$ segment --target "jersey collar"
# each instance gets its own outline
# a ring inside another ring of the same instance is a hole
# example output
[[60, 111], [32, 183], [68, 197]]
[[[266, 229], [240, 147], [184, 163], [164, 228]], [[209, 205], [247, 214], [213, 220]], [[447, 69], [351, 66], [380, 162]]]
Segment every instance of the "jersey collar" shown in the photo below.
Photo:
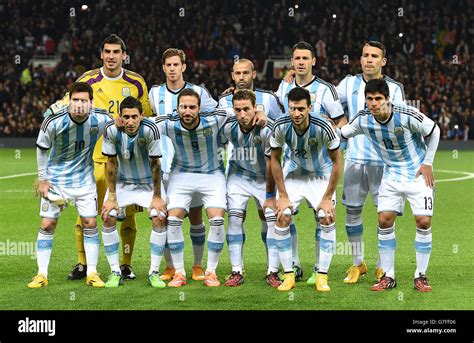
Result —
[[181, 91], [185, 89], [188, 83], [185, 80], [183, 87], [175, 91], [171, 90], [168, 86], [166, 82], [165, 83], [167, 91], [168, 91], [173, 94], [176, 95], [180, 93]]
[[110, 81], [114, 81], [118, 80], [122, 78], [124, 72], [123, 68], [121, 68], [121, 72], [117, 77], [113, 78], [109, 77], [105, 75], [103, 67], [101, 67], [100, 70], [100, 72], [105, 79]]
[[296, 81], [296, 76], [294, 82], [297, 87], [305, 88], [306, 87], [310, 85], [316, 80], [316, 76], [314, 75], [313, 74], [313, 79], [311, 81], [304, 85], [298, 85]]

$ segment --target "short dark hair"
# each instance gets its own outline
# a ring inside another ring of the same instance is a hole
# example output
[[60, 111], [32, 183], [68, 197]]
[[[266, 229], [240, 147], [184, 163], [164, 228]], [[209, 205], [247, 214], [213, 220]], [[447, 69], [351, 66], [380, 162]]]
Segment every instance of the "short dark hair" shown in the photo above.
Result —
[[364, 44], [364, 48], [367, 45], [378, 48], [382, 51], [382, 57], [384, 58], [386, 54], [386, 48], [381, 42], [377, 41], [369, 41]]
[[86, 82], [75, 82], [70, 86], [69, 92], [69, 96], [70, 100], [71, 98], [74, 93], [83, 92], [88, 92], [89, 94], [89, 99], [92, 100], [93, 98], [93, 90], [91, 86]]
[[315, 55], [314, 49], [312, 45], [307, 42], [303, 41], [300, 41], [293, 46], [292, 51], [292, 57], [296, 49], [303, 50], [307, 50], [311, 51], [312, 57], [316, 56]]
[[101, 45], [101, 52], [104, 48], [105, 44], [117, 44], [121, 46], [122, 52], [126, 52], [126, 47], [124, 42], [119, 36], [115, 34], [111, 34], [104, 39]]
[[364, 94], [365, 97], [369, 93], [378, 93], [382, 94], [385, 98], [389, 98], [390, 93], [389, 92], [389, 88], [387, 82], [383, 79], [375, 79], [368, 81], [365, 87]]
[[184, 96], [193, 96], [197, 98], [198, 99], [198, 103], [200, 106], [201, 100], [201, 99], [198, 93], [191, 88], [184, 88], [186, 89], [182, 90], [178, 96], [178, 102], [177, 100], [178, 106], [180, 102], [180, 98]]
[[143, 110], [143, 108], [141, 103], [139, 100], [132, 96], [128, 96], [121, 102], [120, 107], [120, 113], [124, 112], [123, 111], [123, 109], [134, 109], [132, 108], [138, 109], [139, 113], [142, 114]]
[[311, 103], [311, 97], [309, 92], [307, 89], [300, 87], [296, 87], [292, 89], [291, 89], [288, 95], [288, 101], [295, 101], [306, 100], [308, 107]]
[[241, 90], [237, 90], [233, 95], [232, 103], [233, 102], [236, 100], [250, 100], [252, 104], [252, 106], [255, 106], [256, 102], [256, 97], [255, 93], [251, 90], [247, 89], [239, 89]]

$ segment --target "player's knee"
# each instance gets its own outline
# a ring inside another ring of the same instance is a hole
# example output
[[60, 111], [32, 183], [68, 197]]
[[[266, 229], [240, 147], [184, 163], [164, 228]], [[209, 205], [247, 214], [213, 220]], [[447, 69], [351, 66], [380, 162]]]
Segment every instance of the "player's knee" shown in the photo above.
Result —
[[175, 234], [179, 232], [179, 230], [182, 230], [182, 227], [183, 219], [180, 218], [175, 216], [168, 216], [167, 219], [167, 224], [168, 222], [167, 228], [170, 233], [174, 235]]
[[57, 221], [58, 220], [47, 218], [43, 218], [40, 226], [42, 230], [47, 231], [54, 231], [56, 227]]
[[288, 227], [291, 223], [291, 217], [289, 216], [282, 215], [277, 221], [277, 225], [280, 227]]
[[380, 228], [389, 228], [393, 226], [395, 219], [395, 217], [394, 216], [386, 215], [379, 214], [378, 219], [378, 224]]
[[362, 224], [362, 207], [346, 207], [346, 225], [351, 226], [356, 226]]
[[214, 226], [223, 226], [224, 224], [224, 218], [221, 216], [215, 216], [209, 219], [209, 223], [211, 227]]
[[82, 222], [83, 228], [93, 228], [97, 226], [97, 222], [96, 218], [82, 218]]
[[431, 217], [425, 216], [421, 216], [423, 217], [416, 217], [416, 225], [418, 229], [425, 230], [429, 229], [431, 226]]
[[150, 220], [152, 221], [152, 226], [157, 228], [161, 228], [166, 227], [166, 222], [168, 222], [164, 219], [160, 220], [160, 218], [158, 217], [154, 217]]
[[321, 225], [325, 225], [326, 226], [331, 225], [335, 222], [335, 218], [331, 218], [325, 217], [324, 218], [320, 218], [320, 220], [319, 220]]

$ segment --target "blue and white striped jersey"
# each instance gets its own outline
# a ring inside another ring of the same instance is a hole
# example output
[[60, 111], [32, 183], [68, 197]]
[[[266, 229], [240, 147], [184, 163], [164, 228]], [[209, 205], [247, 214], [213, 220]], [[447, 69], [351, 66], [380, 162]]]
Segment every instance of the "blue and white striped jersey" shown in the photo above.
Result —
[[161, 147], [160, 136], [158, 128], [153, 120], [146, 118], [142, 120], [137, 133], [133, 136], [130, 136], [125, 132], [118, 130], [113, 121], [108, 123], [106, 127], [102, 149], [103, 156], [117, 156], [119, 166], [118, 175], [119, 173], [118, 181], [122, 183], [145, 184], [152, 184], [153, 181], [149, 158], [161, 158]]
[[[278, 119], [283, 113], [284, 109], [277, 96], [271, 91], [256, 88], [254, 91], [256, 96], [256, 103], [257, 111], [262, 111], [266, 114], [267, 118], [274, 120]], [[219, 98], [218, 108], [233, 108], [232, 98], [233, 100], [233, 93], [229, 93], [224, 95]]]
[[[364, 92], [366, 83], [361, 73], [356, 75], [347, 75], [339, 84], [336, 88], [341, 102], [346, 111], [348, 121], [352, 120], [358, 112], [367, 108], [366, 105]], [[348, 138], [345, 156], [346, 159], [360, 164], [376, 166], [382, 166], [384, 165], [382, 160], [369, 140], [363, 134], [349, 139]], [[402, 84], [386, 76], [383, 76], [389, 86], [390, 96], [390, 101], [395, 104], [398, 103], [405, 103], [405, 96]]]
[[229, 142], [233, 145], [233, 149], [227, 159], [229, 167], [227, 171], [228, 175], [235, 175], [260, 182], [265, 182], [266, 176], [266, 160], [265, 156], [270, 157], [271, 155], [270, 139], [273, 128], [273, 121], [267, 118], [267, 123], [265, 127], [261, 127], [256, 125], [248, 132], [243, 132], [236, 117], [232, 117], [227, 119], [220, 132], [221, 136], [221, 141], [224, 145]]
[[284, 80], [282, 80], [276, 93], [284, 107], [286, 113], [289, 113], [289, 108], [288, 95], [291, 90], [296, 87], [301, 87], [306, 89], [310, 92], [312, 109], [311, 114], [315, 116], [319, 116], [323, 114], [333, 119], [343, 116], [344, 112], [335, 87], [331, 84], [315, 76], [307, 85], [298, 85], [295, 78], [292, 83], [288, 83]]
[[46, 173], [47, 177], [51, 184], [72, 188], [80, 187], [90, 185], [95, 183], [95, 179], [93, 173], [93, 164], [92, 155], [98, 139], [103, 134], [105, 125], [110, 119], [106, 110], [93, 107], [87, 119], [81, 123], [74, 121], [69, 112], [67, 106], [55, 114], [45, 118], [42, 124], [36, 143], [37, 147], [44, 150], [51, 150], [48, 160]]
[[202, 173], [209, 174], [219, 172], [223, 172], [223, 163], [222, 150], [219, 135], [219, 131], [229, 117], [235, 115], [233, 109], [227, 109], [223, 110], [215, 110], [211, 112], [203, 112], [199, 113], [200, 121], [197, 127], [191, 131], [182, 126], [179, 115], [175, 114], [164, 117], [156, 117], [155, 120], [159, 128], [161, 135], [169, 138], [176, 153], [174, 154], [171, 165], [171, 172]]
[[[157, 116], [166, 116], [177, 110], [177, 104], [179, 93], [186, 88], [191, 88], [199, 94], [201, 99], [200, 108], [202, 112], [212, 111], [216, 108], [218, 103], [213, 99], [209, 92], [205, 87], [187, 82], [185, 84], [181, 89], [174, 91], [169, 89], [166, 83], [159, 85], [155, 85], [150, 89], [149, 96], [151, 106], [153, 113]], [[164, 173], [169, 173], [174, 153], [173, 143], [165, 136], [161, 138], [162, 144], [162, 151], [161, 168]]]
[[392, 107], [392, 113], [389, 119], [385, 123], [381, 123], [377, 121], [368, 109], [362, 110], [347, 124], [341, 128], [341, 134], [342, 138], [348, 138], [363, 134], [370, 140], [377, 152], [384, 162], [384, 178], [396, 181], [413, 181], [418, 170], [423, 162], [426, 152], [426, 145], [423, 139], [424, 136], [429, 136], [433, 131], [436, 124], [414, 107], [402, 104], [398, 105], [394, 104]]
[[339, 148], [340, 140], [327, 120], [323, 118], [319, 118], [312, 115], [309, 116], [310, 121], [309, 126], [305, 132], [301, 134], [295, 131], [290, 116], [286, 115], [275, 122], [272, 136], [270, 142], [272, 148], [283, 148], [285, 144], [289, 147], [289, 174], [319, 176], [329, 178], [332, 167], [332, 162], [328, 154], [327, 150], [335, 150]]

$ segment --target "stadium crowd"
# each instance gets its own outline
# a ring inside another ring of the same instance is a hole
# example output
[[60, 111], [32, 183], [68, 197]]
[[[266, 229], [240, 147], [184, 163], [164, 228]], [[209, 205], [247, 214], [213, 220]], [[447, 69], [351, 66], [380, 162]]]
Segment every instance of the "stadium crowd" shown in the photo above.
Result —
[[[63, 96], [68, 86], [85, 71], [100, 65], [99, 44], [109, 33], [116, 33], [125, 40], [130, 60], [126, 67], [144, 76], [148, 86], [164, 82], [160, 56], [167, 47], [181, 47], [187, 55], [186, 81], [205, 85], [215, 99], [231, 84], [230, 72], [235, 55], [254, 60], [258, 71], [262, 69], [265, 59], [272, 55], [289, 56], [293, 43], [302, 40], [310, 41], [317, 51], [316, 74], [322, 78], [336, 84], [348, 73], [354, 74], [360, 71], [359, 57], [361, 43], [374, 38], [386, 44], [388, 63], [383, 72], [405, 85], [406, 98], [423, 112], [439, 123], [444, 139], [474, 140], [474, 87], [471, 78], [474, 64], [470, 56], [474, 39], [474, 7], [470, 0], [455, 2], [432, 1], [422, 2], [398, 1], [385, 3], [373, 0], [351, 2], [350, 6], [342, 0], [298, 1], [298, 8], [290, 1], [222, 1], [217, 5], [210, 1], [189, 2], [179, 1], [113, 1], [102, 0], [81, 11], [81, 5], [86, 2], [53, 0], [46, 2], [9, 0], [0, 4], [0, 14], [4, 53], [0, 55], [0, 137], [20, 137], [37, 135], [44, 110], [57, 99]], [[29, 63], [33, 56], [49, 56], [58, 55], [62, 60], [53, 71], [48, 72], [40, 65], [32, 69]], [[269, 73], [256, 81], [258, 87], [275, 90], [280, 80]]]

